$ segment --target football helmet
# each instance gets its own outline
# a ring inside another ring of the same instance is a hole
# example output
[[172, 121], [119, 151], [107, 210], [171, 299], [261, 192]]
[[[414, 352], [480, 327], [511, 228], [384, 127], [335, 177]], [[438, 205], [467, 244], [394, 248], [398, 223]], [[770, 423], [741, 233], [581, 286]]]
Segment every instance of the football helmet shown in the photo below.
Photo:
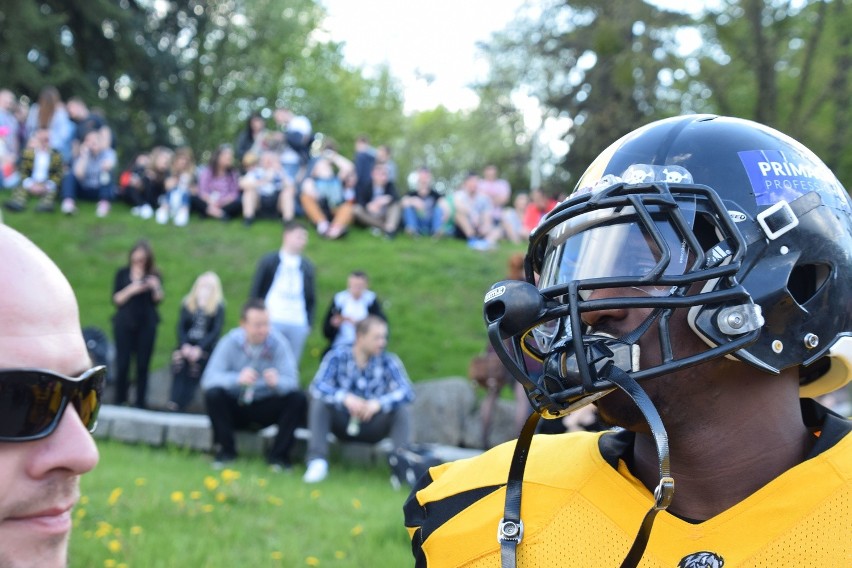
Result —
[[[614, 390], [613, 368], [639, 382], [720, 357], [734, 358], [770, 374], [798, 366], [802, 396], [815, 396], [844, 386], [852, 376], [852, 211], [846, 190], [821, 160], [797, 141], [773, 129], [747, 120], [709, 115], [691, 115], [657, 121], [628, 134], [607, 148], [580, 178], [573, 193], [544, 218], [531, 235], [525, 263], [526, 281], [502, 281], [494, 285], [485, 296], [484, 314], [491, 341], [505, 365], [524, 388], [534, 408], [547, 418], [559, 417]], [[582, 315], [595, 310], [646, 308], [650, 315], [636, 328], [619, 338], [585, 326]], [[669, 331], [668, 320], [675, 309], [687, 309], [689, 327], [708, 347], [703, 352], [677, 357]], [[647, 368], [640, 367], [638, 340], [654, 326], [660, 351]], [[543, 373], [532, 375], [524, 364], [524, 353], [542, 361]]]

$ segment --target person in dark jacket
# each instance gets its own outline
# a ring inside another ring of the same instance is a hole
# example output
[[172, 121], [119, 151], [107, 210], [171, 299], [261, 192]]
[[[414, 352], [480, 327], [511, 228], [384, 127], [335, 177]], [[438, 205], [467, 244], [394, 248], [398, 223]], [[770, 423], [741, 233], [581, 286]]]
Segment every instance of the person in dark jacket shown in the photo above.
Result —
[[368, 289], [368, 277], [366, 273], [358, 269], [349, 274], [346, 289], [335, 294], [324, 317], [323, 332], [329, 343], [327, 351], [334, 347], [353, 344], [355, 339], [355, 325], [369, 315], [375, 315], [387, 321], [377, 294]]
[[366, 184], [366, 187], [356, 187], [355, 206], [353, 211], [355, 219], [358, 223], [366, 227], [370, 227], [373, 233], [390, 238], [394, 236], [399, 226], [401, 217], [401, 207], [398, 193], [393, 183], [388, 180], [387, 166], [383, 163], [375, 163], [372, 169], [371, 183]]
[[171, 369], [173, 379], [170, 400], [166, 404], [167, 409], [174, 411], [184, 411], [192, 400], [209, 357], [222, 332], [225, 314], [222, 287], [218, 275], [214, 272], [209, 271], [200, 275], [195, 281], [189, 293], [182, 301], [177, 327], [178, 345], [172, 354]]
[[115, 403], [121, 405], [128, 403], [130, 358], [135, 354], [136, 368], [136, 394], [135, 405], [140, 408], [145, 408], [149, 367], [156, 339], [156, 330], [160, 320], [157, 307], [164, 295], [160, 273], [156, 265], [153, 252], [147, 240], [141, 239], [130, 250], [128, 266], [120, 268], [115, 275], [112, 300], [117, 308], [112, 320], [116, 354], [116, 386]]
[[302, 253], [308, 241], [308, 231], [299, 221], [289, 221], [284, 224], [281, 248], [262, 257], [258, 263], [250, 289], [249, 299], [259, 299], [263, 301], [269, 314], [272, 326], [289, 341], [298, 366], [304, 346], [313, 324], [315, 308], [315, 266]]

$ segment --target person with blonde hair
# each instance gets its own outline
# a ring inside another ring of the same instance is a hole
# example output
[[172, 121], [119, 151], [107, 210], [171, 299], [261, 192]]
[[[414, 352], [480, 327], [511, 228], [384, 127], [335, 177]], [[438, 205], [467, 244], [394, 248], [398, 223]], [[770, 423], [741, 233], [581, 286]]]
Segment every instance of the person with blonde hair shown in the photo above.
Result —
[[170, 399], [166, 405], [167, 409], [174, 411], [183, 411], [188, 407], [192, 400], [209, 357], [222, 332], [224, 320], [224, 299], [220, 280], [216, 272], [208, 271], [197, 277], [190, 291], [182, 301], [177, 327], [178, 345], [172, 354], [171, 366], [172, 376], [172, 386]]

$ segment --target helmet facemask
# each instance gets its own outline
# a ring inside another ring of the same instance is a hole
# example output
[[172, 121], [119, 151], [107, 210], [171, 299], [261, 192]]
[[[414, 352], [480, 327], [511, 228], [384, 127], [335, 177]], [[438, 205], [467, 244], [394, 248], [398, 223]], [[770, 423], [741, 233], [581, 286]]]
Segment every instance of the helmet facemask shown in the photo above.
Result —
[[[505, 292], [487, 299], [485, 313], [492, 342], [512, 373], [523, 385], [535, 409], [548, 418], [558, 418], [606, 394], [615, 388], [610, 378], [614, 366], [639, 381], [663, 375], [736, 351], [757, 339], [760, 321], [751, 323], [724, 344], [712, 346], [702, 353], [676, 358], [667, 324], [674, 309], [713, 306], [714, 311], [752, 305], [750, 297], [735, 279], [746, 246], [714, 190], [695, 184], [626, 184], [621, 182], [573, 197], [556, 208], [532, 235], [526, 273], [537, 275], [538, 306], [532, 310], [515, 310], [505, 307], [523, 296], [525, 306], [531, 304], [533, 277], [526, 283], [501, 282]], [[620, 337], [587, 327], [582, 316], [592, 311], [646, 308], [650, 313], [636, 328]], [[656, 323], [659, 331], [659, 364], [640, 369], [638, 341]], [[531, 377], [523, 360], [523, 352], [542, 363], [543, 374]], [[511, 335], [511, 354], [504, 344]], [[750, 311], [759, 319], [759, 309]]]

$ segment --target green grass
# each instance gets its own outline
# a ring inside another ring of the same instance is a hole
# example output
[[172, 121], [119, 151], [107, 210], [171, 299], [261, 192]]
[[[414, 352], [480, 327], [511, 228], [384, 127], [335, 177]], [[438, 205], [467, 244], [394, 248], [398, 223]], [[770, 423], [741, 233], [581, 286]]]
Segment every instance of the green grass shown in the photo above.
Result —
[[[524, 247], [505, 244], [497, 250], [484, 253], [470, 250], [461, 240], [411, 239], [403, 235], [392, 241], [376, 238], [362, 230], [355, 230], [342, 241], [323, 241], [312, 232], [305, 254], [317, 265], [317, 322], [308, 340], [301, 366], [301, 383], [307, 386], [315, 372], [326, 343], [319, 326], [333, 294], [345, 287], [347, 273], [356, 268], [369, 273], [371, 288], [381, 297], [390, 325], [390, 349], [400, 355], [413, 381], [465, 374], [469, 358], [481, 350], [487, 341], [482, 318], [482, 298], [492, 283], [504, 277], [508, 255]], [[83, 203], [76, 217], [40, 214], [30, 211], [18, 214], [4, 213], [5, 222], [30, 237], [54, 259], [74, 287], [80, 304], [82, 325], [97, 325], [111, 335], [112, 288], [115, 271], [126, 264], [130, 247], [142, 236], [150, 240], [163, 275], [166, 297], [160, 308], [161, 319], [152, 369], [164, 368], [176, 341], [175, 327], [181, 300], [199, 273], [213, 269], [222, 279], [227, 305], [226, 329], [237, 325], [239, 309], [246, 298], [257, 260], [262, 254], [280, 247], [281, 225], [273, 220], [259, 222], [247, 229], [238, 221], [227, 223], [193, 218], [188, 227], [162, 226], [130, 216], [127, 208], [119, 204], [107, 219], [96, 219], [92, 205]]]
[[333, 463], [327, 481], [311, 486], [301, 482], [302, 466], [291, 473], [271, 473], [261, 460], [237, 460], [232, 470], [212, 471], [207, 457], [179, 450], [129, 446], [113, 442], [100, 442], [101, 462], [97, 469], [82, 479], [82, 500], [73, 513], [75, 526], [70, 545], [70, 567], [75, 568], [125, 565], [129, 567], [290, 567], [301, 566], [344, 567], [409, 566], [412, 562], [409, 542], [403, 523], [401, 508], [408, 491], [396, 491], [391, 488], [386, 468], [364, 468], [344, 463]]

